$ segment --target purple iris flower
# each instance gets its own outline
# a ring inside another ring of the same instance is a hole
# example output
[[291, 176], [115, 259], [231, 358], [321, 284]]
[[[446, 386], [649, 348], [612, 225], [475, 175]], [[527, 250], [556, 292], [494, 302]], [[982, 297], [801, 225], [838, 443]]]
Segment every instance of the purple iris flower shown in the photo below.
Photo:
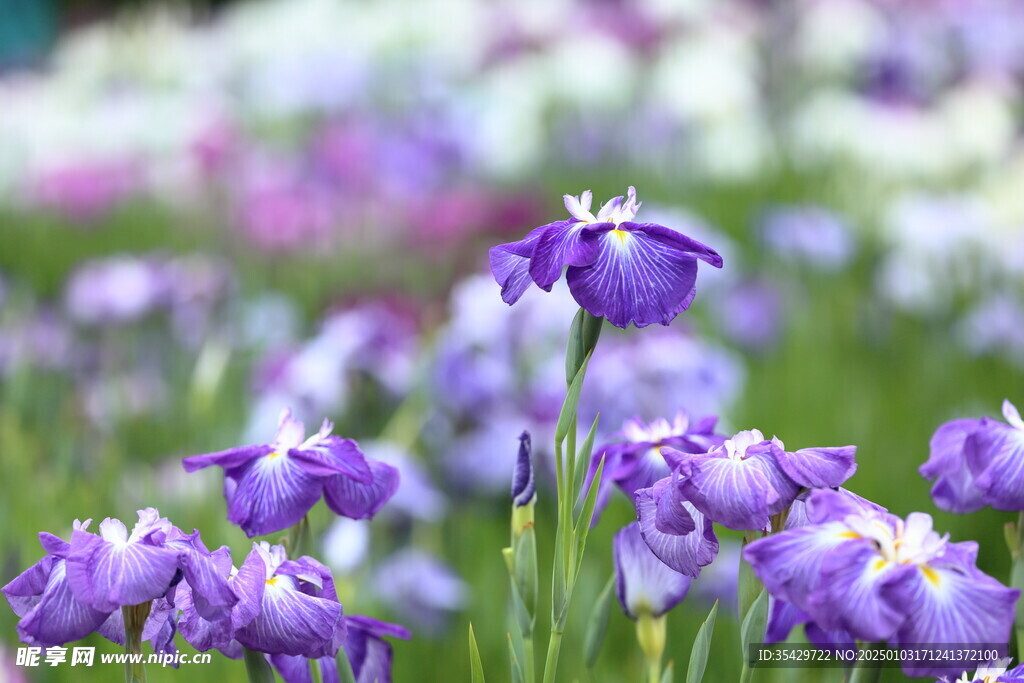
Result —
[[641, 536], [640, 525], [633, 521], [616, 534], [613, 544], [617, 596], [624, 612], [634, 620], [645, 614], [655, 617], [660, 617], [684, 599], [690, 587], [691, 578], [669, 567], [653, 554]]
[[[354, 615], [346, 618], [348, 633], [343, 646], [354, 676], [356, 683], [391, 683], [392, 647], [383, 637], [393, 637], [408, 640], [412, 635], [404, 627], [363, 616]], [[313, 683], [309, 660], [300, 656], [272, 655], [268, 659], [285, 683]], [[339, 678], [335, 657], [322, 657], [317, 660], [323, 683], [339, 683]]]
[[[5, 586], [3, 592], [12, 609], [20, 619], [17, 629], [20, 640], [26, 644], [45, 647], [62, 645], [67, 642], [77, 641], [96, 630], [110, 616], [110, 611], [102, 611], [89, 606], [76, 598], [69, 585], [67, 577], [67, 556], [70, 550], [70, 544], [55, 536], [44, 532], [39, 535], [40, 543], [48, 554]], [[75, 532], [86, 529], [92, 520], [82, 523], [77, 520], [73, 523]]]
[[678, 450], [695, 454], [704, 453], [724, 442], [725, 438], [714, 431], [718, 417], [706, 417], [692, 423], [686, 411], [679, 411], [671, 422], [661, 417], [648, 423], [637, 417], [626, 421], [618, 435], [621, 440], [602, 445], [594, 453], [591, 459], [588, 481], [594, 476], [601, 459], [605, 462], [598, 497], [598, 512], [605, 507], [610, 497], [612, 483], [616, 484], [626, 495], [631, 496], [639, 489], [653, 486], [655, 482], [669, 475], [672, 470], [661, 453], [661, 447], [672, 447]]
[[409, 548], [396, 552], [377, 565], [372, 586], [375, 597], [413, 624], [416, 629], [429, 635], [436, 635], [444, 631], [455, 614], [464, 608], [469, 599], [469, 587], [447, 564], [423, 551]]
[[99, 525], [100, 536], [87, 531], [91, 520], [81, 523], [75, 520], [71, 543], [44, 532], [39, 539], [48, 554], [2, 589], [12, 608], [21, 619], [17, 628], [20, 638], [29, 645], [53, 646], [81, 639], [93, 631], [118, 644], [125, 644], [125, 628], [120, 607], [150, 603], [150, 611], [142, 631], [142, 639], [150, 641], [157, 652], [173, 652], [178, 610], [173, 601], [176, 589], [190, 580], [195, 587], [195, 602], [204, 615], [214, 619], [228, 612], [238, 600], [215, 569], [219, 556], [228, 553], [226, 546], [213, 553], [208, 552], [196, 532], [188, 535], [173, 526], [154, 509], [139, 510], [139, 521], [130, 534], [119, 520], [108, 519]]
[[765, 529], [768, 525], [770, 516], [781, 512], [790, 506], [802, 488], [822, 488], [839, 486], [855, 472], [855, 446], [801, 449], [795, 452], [787, 452], [783, 443], [776, 438], [767, 441], [759, 430], [741, 432], [705, 453], [696, 455], [670, 447], [661, 450], [670, 465], [678, 467], [681, 475], [679, 485], [685, 498], [711, 520], [729, 528], [740, 530]]
[[[774, 598], [793, 603], [825, 631], [844, 631], [854, 638], [870, 642], [887, 641], [896, 646], [929, 643], [1007, 643], [1020, 590], [1007, 588], [976, 568], [977, 543], [970, 542], [952, 543], [932, 530], [932, 517], [923, 513], [912, 513], [904, 520], [835, 491], [816, 490], [807, 497], [807, 525], [773, 534], [748, 544], [743, 555]], [[905, 661], [903, 667], [908, 675], [942, 675], [942, 662]]]
[[640, 529], [643, 539], [655, 556], [675, 571], [692, 578], [698, 577], [702, 568], [712, 563], [719, 552], [719, 543], [713, 529], [713, 522], [682, 495], [679, 471], [674, 471], [667, 477], [655, 482], [653, 486], [635, 491], [634, 497]]
[[579, 305], [595, 316], [607, 318], [613, 325], [625, 328], [631, 323], [640, 328], [657, 322], [667, 325], [690, 305], [696, 293], [697, 259], [720, 268], [723, 260], [714, 250], [676, 231], [657, 224], [633, 222], [639, 208], [634, 187], [630, 187], [625, 199], [619, 196], [604, 204], [595, 216], [591, 213], [592, 195], [588, 190], [578, 197], [566, 195], [564, 201], [571, 218], [535, 228], [523, 240], [494, 247], [490, 250], [490, 263], [495, 279], [502, 288], [502, 300], [514, 304], [533, 282], [547, 292], [560, 277], [564, 266], [568, 266], [566, 278], [571, 293]]
[[941, 679], [935, 683], [1024, 683], [1024, 664], [1020, 664], [1012, 669], [1009, 669], [1010, 659], [1006, 658], [998, 661], [991, 662], [985, 666], [979, 667], [972, 676], [965, 671], [956, 680], [949, 676]]
[[272, 444], [239, 447], [219, 452], [185, 458], [183, 462], [186, 471], [191, 472], [213, 465], [225, 468], [225, 495], [228, 505], [228, 519], [242, 528], [250, 537], [282, 530], [299, 522], [323, 494], [330, 509], [340, 515], [355, 518], [365, 518], [374, 515], [398, 488], [399, 472], [388, 464], [368, 461], [353, 440], [332, 435], [333, 424], [325, 420], [319, 431], [307, 439], [303, 424], [291, 418], [287, 408], [281, 416], [277, 434]]
[[273, 655], [300, 656], [310, 658], [333, 657], [346, 638], [347, 632], [342, 607], [338, 600], [330, 570], [312, 558], [304, 556], [296, 560], [288, 560], [283, 548], [263, 542], [255, 545], [234, 579], [234, 589], [240, 593], [262, 594], [258, 612], [250, 621], [235, 630], [234, 637], [243, 647]]
[[925, 478], [935, 481], [931, 493], [937, 507], [956, 513], [972, 512], [986, 505], [1002, 510], [1024, 510], [1024, 422], [1015, 406], [1006, 400], [1001, 407], [1006, 423], [987, 418], [954, 420], [941, 425], [931, 439], [929, 460], [918, 469]]

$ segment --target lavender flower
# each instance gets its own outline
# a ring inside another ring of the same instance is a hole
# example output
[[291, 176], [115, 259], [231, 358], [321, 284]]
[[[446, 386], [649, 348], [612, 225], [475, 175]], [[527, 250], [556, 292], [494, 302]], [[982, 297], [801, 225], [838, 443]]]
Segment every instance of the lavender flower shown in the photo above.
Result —
[[690, 587], [691, 578], [670, 568], [654, 555], [642, 538], [639, 524], [634, 521], [616, 533], [613, 545], [617, 595], [623, 610], [631, 618], [636, 620], [643, 614], [655, 617], [660, 617], [684, 599]]
[[219, 619], [230, 612], [239, 598], [230, 590], [226, 576], [215, 569], [225, 555], [230, 568], [230, 558], [226, 547], [210, 554], [195, 531], [187, 536], [151, 508], [139, 511], [139, 521], [130, 534], [120, 521], [107, 518], [100, 524], [98, 536], [87, 532], [90, 521], [74, 523], [71, 543], [45, 532], [40, 534], [40, 542], [49, 554], [4, 587], [3, 592], [19, 618], [18, 635], [27, 644], [48, 647], [78, 640], [95, 631], [113, 642], [124, 645], [127, 637], [121, 607], [148, 605], [148, 616], [142, 627], [141, 640], [150, 640], [157, 652], [174, 652], [173, 639], [177, 629], [177, 609], [170, 598], [189, 580], [196, 610], [210, 619]]
[[396, 552], [376, 567], [373, 588], [376, 597], [400, 614], [418, 629], [430, 634], [437, 634], [446, 628], [451, 617], [465, 606], [469, 597], [469, 587], [448, 565], [425, 552], [410, 548]]
[[[912, 512], [905, 521], [833, 490], [812, 491], [807, 500], [808, 525], [783, 531], [750, 543], [743, 554], [773, 596], [792, 603], [826, 631], [843, 631], [862, 641], [888, 641], [895, 645], [931, 643], [1005, 643], [1008, 639], [1013, 621], [1014, 605], [1021, 591], [1007, 588], [976, 568], [977, 543], [951, 543], [933, 531], [930, 515]], [[904, 671], [909, 675], [942, 674], [942, 662], [904, 661]]]
[[712, 563], [719, 552], [719, 543], [713, 529], [712, 521], [685, 499], [681, 491], [678, 470], [647, 488], [637, 490], [634, 495], [641, 534], [651, 551], [670, 568], [691, 578], [697, 578], [702, 568]]
[[247, 648], [273, 655], [278, 654], [312, 658], [333, 657], [347, 636], [342, 607], [338, 600], [330, 570], [311, 557], [304, 556], [296, 560], [288, 560], [283, 548], [263, 542], [254, 545], [235, 579], [239, 583], [236, 590], [254, 595], [262, 593], [259, 610], [252, 620], [234, 631], [235, 639]]
[[297, 524], [324, 493], [328, 507], [338, 514], [355, 518], [371, 517], [393, 495], [398, 485], [398, 471], [385, 463], [367, 461], [355, 442], [331, 434], [334, 425], [325, 420], [318, 433], [306, 439], [303, 424], [291, 418], [289, 410], [281, 413], [277, 435], [271, 444], [239, 447], [224, 451], [186, 458], [183, 463], [186, 471], [191, 472], [213, 465], [225, 468], [225, 494], [228, 504], [228, 519], [239, 526], [250, 536], [271, 533]]
[[666, 325], [688, 308], [696, 293], [697, 258], [717, 267], [722, 267], [722, 259], [714, 250], [676, 231], [657, 224], [633, 222], [639, 208], [634, 187], [630, 187], [625, 200], [620, 196], [604, 204], [595, 217], [591, 212], [592, 194], [588, 190], [579, 197], [565, 196], [565, 205], [572, 217], [536, 228], [520, 241], [497, 246], [490, 250], [491, 269], [502, 290], [502, 299], [511, 305], [519, 299], [532, 281], [547, 292], [560, 277], [563, 266], [569, 266], [566, 277], [571, 293], [579, 305], [595, 316], [607, 318], [613, 325], [624, 328], [631, 323], [640, 328], [657, 322]]
[[940, 426], [931, 439], [929, 460], [918, 469], [924, 478], [935, 481], [931, 492], [933, 500], [939, 508], [958, 513], [972, 512], [986, 505], [1002, 510], [1024, 510], [1024, 472], [1020, 465], [1024, 460], [1024, 421], [1014, 405], [1005, 399], [1002, 409], [1006, 424], [989, 418], [952, 420]]
[[765, 529], [770, 517], [781, 512], [791, 505], [802, 488], [837, 487], [856, 471], [855, 446], [801, 449], [795, 452], [787, 452], [783, 443], [776, 438], [767, 441], [759, 430], [742, 431], [704, 454], [696, 455], [672, 448], [663, 448], [662, 452], [668, 462], [679, 469], [682, 476], [679, 485], [685, 498], [710, 519], [732, 529], [744, 530]]
[[622, 440], [605, 444], [596, 449], [591, 459], [588, 481], [593, 477], [602, 458], [605, 463], [598, 496], [598, 511], [608, 503], [611, 482], [615, 484], [627, 495], [632, 496], [637, 489], [652, 487], [655, 482], [669, 475], [670, 468], [661, 452], [661, 448], [670, 446], [689, 453], [705, 453], [713, 447], [722, 444], [725, 439], [714, 432], [718, 417], [706, 417], [692, 424], [686, 411], [679, 411], [671, 422], [661, 417], [645, 424], [639, 417], [626, 421], [618, 435]]

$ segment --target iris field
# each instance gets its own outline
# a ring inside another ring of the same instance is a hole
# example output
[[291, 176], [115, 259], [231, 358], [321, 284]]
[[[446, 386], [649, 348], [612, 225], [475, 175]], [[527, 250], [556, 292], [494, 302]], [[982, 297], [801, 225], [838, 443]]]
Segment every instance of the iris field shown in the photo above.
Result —
[[[717, 417], [711, 450], [745, 429], [781, 438], [787, 450], [856, 445], [856, 472], [841, 486], [901, 517], [925, 511], [951, 542], [978, 541], [977, 569], [1009, 586], [1012, 568], [1003, 526], [1018, 519], [1011, 495], [968, 514], [949, 513], [920, 472], [936, 430], [949, 420], [1000, 416], [1004, 398], [1024, 408], [1024, 172], [1020, 124], [1024, 69], [1023, 10], [1002, 2], [575, 2], [494, 4], [449, 0], [415, 4], [269, 0], [229, 4], [214, 13], [179, 7], [136, 7], [62, 34], [43, 64], [0, 73], [0, 579], [5, 586], [43, 557], [38, 531], [72, 540], [73, 520], [117, 518], [131, 528], [140, 509], [152, 507], [186, 533], [197, 528], [209, 550], [225, 545], [239, 568], [258, 539], [275, 543], [293, 527], [229, 522], [221, 467], [186, 473], [184, 458], [250, 444], [271, 444], [285, 407], [313, 434], [325, 417], [369, 459], [397, 471], [397, 485], [376, 509], [346, 516], [318, 501], [308, 514], [309, 537], [288, 539], [329, 568], [343, 611], [408, 627], [411, 639], [390, 638], [394, 681], [471, 680], [470, 622], [487, 681], [509, 681], [510, 581], [505, 561], [520, 433], [532, 435], [537, 556], [536, 680], [541, 680], [548, 640], [558, 499], [553, 442], [566, 389], [566, 346], [580, 301], [571, 273], [606, 262], [556, 263], [559, 281], [546, 293], [529, 277], [523, 298], [507, 306], [488, 250], [523, 239], [536, 227], [568, 219], [562, 196], [593, 191], [593, 208], [636, 187], [638, 220], [692, 237], [721, 256], [722, 269], [699, 262], [693, 304], [663, 325], [617, 327], [604, 322], [579, 399], [577, 446], [599, 412], [594, 451], [628, 440], [627, 420]], [[589, 536], [566, 622], [555, 681], [640, 681], [649, 673], [634, 625], [613, 595], [604, 643], [592, 668], [583, 657], [593, 604], [613, 573], [613, 536], [638, 516], [632, 501], [609, 482], [608, 500]], [[664, 663], [674, 662], [674, 680], [684, 680], [694, 638], [716, 599], [719, 604], [704, 681], [742, 680], [737, 577], [744, 529], [715, 525], [720, 550], [667, 615]], [[108, 681], [120, 678], [120, 667], [18, 666], [19, 616], [6, 607], [0, 611], [0, 681]], [[213, 650], [213, 663], [145, 668], [148, 680], [246, 680], [246, 666]], [[854, 672], [835, 669], [756, 669], [753, 681], [840, 681]], [[658, 278], [638, 278], [603, 302], [641, 290], [651, 302]], [[113, 654], [124, 649], [94, 632], [75, 643]], [[1015, 483], [1013, 439], [996, 480]], [[179, 621], [176, 648], [196, 652]], [[909, 680], [899, 668], [889, 668], [877, 680]], [[800, 624], [789, 642], [807, 642]]]

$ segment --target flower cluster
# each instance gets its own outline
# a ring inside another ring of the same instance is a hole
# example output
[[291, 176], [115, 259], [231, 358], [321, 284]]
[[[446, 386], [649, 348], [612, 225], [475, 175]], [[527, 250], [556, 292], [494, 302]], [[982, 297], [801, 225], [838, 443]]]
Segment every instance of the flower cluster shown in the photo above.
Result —
[[653, 223], [640, 223], [633, 221], [640, 206], [632, 186], [625, 199], [621, 195], [606, 202], [595, 215], [591, 213], [592, 195], [589, 190], [577, 197], [565, 195], [564, 201], [571, 218], [547, 224], [534, 229], [523, 240], [493, 247], [490, 251], [490, 263], [495, 279], [502, 288], [502, 299], [509, 304], [516, 303], [532, 282], [548, 292], [561, 275], [563, 267], [568, 266], [566, 280], [574, 299], [592, 315], [606, 318], [614, 325], [625, 329], [631, 323], [640, 328], [655, 323], [667, 325], [690, 305], [696, 293], [697, 259], [722, 267], [722, 259], [714, 250], [672, 229]]
[[215, 464], [225, 469], [224, 490], [228, 505], [228, 519], [243, 529], [250, 537], [275, 532], [297, 524], [323, 495], [329, 508], [337, 514], [356, 519], [371, 518], [398, 489], [399, 471], [386, 463], [366, 459], [354, 440], [332, 436], [333, 425], [326, 419], [317, 434], [305, 439], [304, 424], [293, 419], [286, 409], [281, 416], [276, 437], [271, 444], [246, 446], [186, 458], [183, 462], [186, 471], [192, 472]]
[[1015, 406], [1006, 400], [1001, 407], [1006, 423], [987, 418], [954, 420], [941, 425], [931, 439], [929, 459], [919, 470], [923, 477], [935, 481], [931, 492], [934, 502], [939, 508], [957, 513], [972, 512], [988, 505], [1001, 510], [1024, 510], [1024, 422]]
[[[1008, 640], [1019, 590], [1008, 588], [976, 568], [977, 543], [970, 542], [953, 543], [933, 530], [930, 515], [912, 512], [905, 520], [839, 492], [819, 489], [807, 496], [805, 524], [776, 533], [748, 544], [743, 555], [774, 598], [796, 606], [823, 631], [845, 633], [848, 638], [872, 642], [887, 641], [897, 646], [924, 643], [1003, 643]], [[905, 661], [903, 670], [909, 675], [943, 674], [940, 662]]]
[[653, 552], [673, 569], [693, 577], [717, 556], [718, 546], [712, 523], [738, 530], [762, 530], [770, 528], [773, 516], [785, 513], [804, 489], [838, 487], [856, 470], [855, 446], [808, 448], [789, 453], [778, 438], [766, 439], [759, 430], [743, 431], [702, 453], [696, 453], [670, 446], [660, 449], [670, 474], [646, 487], [633, 491], [642, 534]]
[[19, 618], [18, 635], [24, 643], [45, 647], [59, 646], [96, 632], [118, 644], [126, 644], [126, 634], [122, 608], [141, 608], [147, 616], [140, 635], [159, 652], [174, 653], [176, 631], [199, 652], [216, 648], [231, 658], [242, 658], [243, 648], [266, 654], [288, 683], [297, 683], [308, 673], [308, 659], [334, 658], [339, 648], [344, 647], [358, 681], [390, 681], [391, 649], [382, 636], [409, 638], [405, 628], [358, 616], [344, 616], [329, 569], [309, 556], [289, 560], [282, 546], [256, 543], [240, 567], [234, 567], [227, 546], [209, 552], [196, 531], [187, 535], [152, 508], [139, 510], [139, 520], [130, 533], [121, 521], [108, 518], [99, 524], [99, 535], [88, 532], [90, 520], [75, 523], [70, 543], [48, 533], [40, 533], [40, 542], [48, 554], [4, 587], [3, 594]]

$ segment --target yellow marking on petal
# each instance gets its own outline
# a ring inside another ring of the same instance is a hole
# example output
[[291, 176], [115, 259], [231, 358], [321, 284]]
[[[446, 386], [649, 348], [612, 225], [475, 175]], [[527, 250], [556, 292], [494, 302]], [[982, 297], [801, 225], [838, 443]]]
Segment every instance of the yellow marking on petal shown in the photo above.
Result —
[[844, 531], [838, 534], [838, 538], [849, 539], [858, 539], [862, 537], [859, 534], [853, 531]]
[[927, 580], [935, 586], [939, 586], [940, 582], [940, 577], [938, 573], [928, 565], [921, 565], [921, 570]]
[[609, 233], [619, 239], [620, 243], [624, 245], [630, 236], [628, 231], [616, 229], [612, 229]]
[[884, 559], [879, 559], [875, 561], [875, 562], [872, 568], [875, 572], [879, 572], [886, 568], [888, 561]]
[[275, 450], [267, 455], [268, 460], [273, 460], [281, 456], [283, 454], [279, 451]]
[[277, 582], [277, 577], [272, 577], [266, 580], [266, 584], [270, 586], [276, 586]]

